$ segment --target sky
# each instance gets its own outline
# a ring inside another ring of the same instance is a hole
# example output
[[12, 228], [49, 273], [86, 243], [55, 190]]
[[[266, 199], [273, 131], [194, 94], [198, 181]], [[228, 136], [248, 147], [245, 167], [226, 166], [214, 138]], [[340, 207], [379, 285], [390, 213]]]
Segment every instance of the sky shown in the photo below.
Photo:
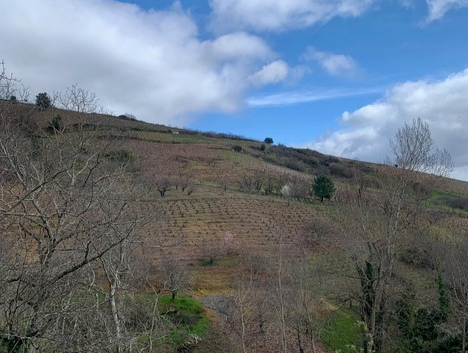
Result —
[[419, 117], [428, 123], [436, 146], [448, 149], [455, 165], [452, 177], [468, 181], [468, 0], [137, 0], [0, 0], [3, 15], [0, 24], [0, 59], [4, 60], [7, 70], [30, 88], [32, 101], [38, 92], [61, 92], [75, 84], [96, 94], [103, 106], [117, 115], [127, 113], [145, 121], [199, 130], [230, 133], [260, 140], [270, 136], [277, 143], [316, 150], [322, 153], [366, 161], [381, 162], [391, 155], [389, 140], [401, 126]]

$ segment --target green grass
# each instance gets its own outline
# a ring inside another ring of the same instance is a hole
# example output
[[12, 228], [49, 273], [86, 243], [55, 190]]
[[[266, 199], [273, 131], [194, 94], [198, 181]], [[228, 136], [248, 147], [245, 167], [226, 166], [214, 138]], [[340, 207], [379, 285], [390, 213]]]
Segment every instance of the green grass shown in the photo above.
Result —
[[335, 351], [346, 352], [352, 352], [351, 348], [352, 346], [359, 347], [360, 345], [361, 329], [357, 323], [359, 320], [358, 316], [353, 311], [340, 309], [332, 313], [328, 319], [327, 324], [321, 333], [321, 337], [325, 346]]
[[202, 304], [196, 299], [183, 294], [178, 295], [173, 302], [170, 295], [162, 295], [159, 300], [160, 305], [162, 309], [166, 309], [169, 307], [175, 307], [181, 312], [185, 314], [203, 314], [204, 308]]
[[456, 197], [456, 195], [437, 191], [433, 191], [425, 198], [424, 202], [424, 206], [428, 207], [433, 206], [442, 206], [446, 203], [444, 201], [449, 197]]
[[195, 335], [200, 338], [202, 338], [206, 335], [210, 328], [210, 324], [208, 319], [204, 314], [204, 308], [200, 301], [196, 299], [180, 293], [173, 301], [170, 295], [163, 295], [159, 298], [160, 312], [165, 316], [166, 320], [172, 324], [172, 328], [169, 336], [172, 344], [178, 346], [190, 340], [190, 335]]
[[437, 207], [444, 211], [449, 212], [453, 212], [460, 217], [464, 217], [468, 216], [468, 210], [461, 208], [453, 207], [449, 204], [454, 201], [464, 199], [459, 194], [442, 192], [436, 191], [432, 191], [427, 197], [424, 201], [424, 207]]
[[[193, 334], [199, 338], [205, 337], [211, 328], [209, 320], [205, 315], [205, 309], [201, 302], [194, 298], [184, 294], [179, 294], [173, 301], [170, 294], [155, 295], [153, 294], [139, 294], [134, 297], [142, 308], [151, 308], [156, 301], [158, 306], [158, 310], [161, 316], [165, 334], [152, 342], [159, 347], [165, 347], [170, 350], [176, 349], [186, 343], [193, 340]], [[143, 335], [138, 338], [138, 343], [142, 348], [148, 344], [149, 338], [147, 335]]]

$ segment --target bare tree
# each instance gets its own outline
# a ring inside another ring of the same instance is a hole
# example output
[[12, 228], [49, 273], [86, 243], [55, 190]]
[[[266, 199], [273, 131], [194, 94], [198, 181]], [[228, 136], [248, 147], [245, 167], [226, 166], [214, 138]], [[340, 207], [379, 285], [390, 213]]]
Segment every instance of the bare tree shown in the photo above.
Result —
[[112, 324], [112, 328], [108, 329], [110, 342], [114, 345], [119, 353], [128, 350], [128, 340], [125, 326], [124, 307], [130, 304], [123, 299], [130, 294], [132, 288], [129, 287], [128, 279], [131, 275], [132, 257], [132, 252], [137, 244], [132, 240], [128, 239], [128, 237], [124, 237], [124, 240], [104, 254], [99, 260], [100, 265], [107, 283], [106, 299], [109, 303]]
[[278, 316], [279, 328], [281, 339], [281, 352], [286, 353], [288, 352], [288, 328], [287, 324], [288, 314], [287, 306], [288, 302], [287, 293], [287, 284], [285, 283], [288, 278], [285, 256], [283, 252], [283, 244], [280, 242], [276, 259], [271, 274], [271, 285], [273, 289], [274, 305]]
[[265, 175], [264, 184], [263, 188], [264, 186], [265, 195], [271, 195], [275, 192], [277, 192], [278, 186], [278, 179], [275, 175], [271, 174], [267, 174]]
[[7, 74], [6, 64], [3, 59], [0, 63], [0, 99], [9, 99], [14, 101], [18, 100], [23, 101], [27, 101], [29, 97], [29, 88], [23, 84], [21, 80], [13, 76], [13, 74]]
[[320, 328], [318, 314], [318, 305], [315, 298], [316, 291], [314, 289], [314, 274], [306, 257], [300, 257], [295, 260], [291, 260], [288, 266], [288, 272], [291, 280], [290, 287], [290, 292], [288, 310], [288, 325], [296, 334], [297, 340], [296, 344], [300, 353], [308, 351], [306, 347], [310, 347], [312, 353], [316, 353], [316, 343], [319, 337]]
[[189, 188], [193, 183], [193, 174], [191, 173], [179, 173], [179, 175], [176, 179], [176, 188], [178, 188], [180, 186], [182, 192], [186, 192], [184, 191]]
[[64, 92], [54, 92], [53, 97], [54, 105], [62, 109], [71, 110], [83, 113], [105, 113], [105, 109], [99, 104], [99, 100], [94, 92], [91, 92], [78, 86], [78, 84], [75, 84], [70, 87], [67, 87]]
[[288, 199], [288, 205], [291, 199], [302, 199], [308, 196], [309, 192], [309, 187], [310, 183], [308, 182], [306, 178], [299, 176], [289, 176], [286, 180], [285, 184], [281, 188], [281, 193], [284, 198]]
[[0, 98], [5, 99], [9, 99], [11, 95], [11, 87], [14, 83], [18, 81], [16, 78], [15, 79], [11, 73], [9, 76], [6, 70], [6, 65], [3, 59], [0, 63], [1, 67], [0, 72]]
[[260, 259], [246, 254], [245, 253], [239, 264], [239, 269], [236, 278], [236, 290], [233, 299], [235, 309], [235, 327], [238, 331], [242, 349], [244, 353], [248, 352], [248, 344], [249, 336], [252, 336], [252, 326], [255, 326], [256, 316], [259, 320], [259, 330], [260, 334], [264, 334], [264, 323], [262, 306], [257, 301], [260, 290], [259, 281], [261, 283], [259, 267], [261, 267]]
[[390, 145], [394, 155], [394, 164], [399, 167], [410, 171], [427, 173], [439, 176], [448, 176], [453, 169], [453, 165], [450, 154], [445, 150], [440, 150], [435, 148], [428, 123], [424, 122], [421, 118], [412, 121], [411, 126], [405, 123], [404, 127], [400, 128], [392, 139], [390, 139]]
[[227, 254], [227, 250], [226, 245], [223, 238], [219, 235], [216, 236], [208, 235], [202, 241], [199, 245], [200, 245], [201, 254], [208, 265], [212, 265], [220, 258], [221, 258]]
[[271, 297], [270, 293], [271, 288], [267, 283], [267, 273], [269, 270], [268, 259], [264, 256], [253, 255], [248, 249], [244, 248], [238, 263], [235, 284], [235, 291], [231, 302], [233, 310], [229, 311], [227, 316], [230, 320], [233, 329], [238, 335], [242, 352], [256, 351], [260, 351], [264, 350], [268, 340], [267, 333], [273, 314], [271, 308]]
[[238, 183], [240, 187], [241, 190], [248, 193], [252, 193], [255, 189], [256, 176], [251, 172], [245, 172], [244, 174], [239, 177]]
[[191, 181], [187, 187], [187, 193], [189, 196], [193, 194], [192, 193], [196, 190], [196, 186], [194, 182], [192, 180], [192, 183]]
[[158, 176], [155, 182], [156, 188], [160, 194], [161, 197], [164, 197], [166, 193], [169, 189], [172, 186], [173, 182], [169, 176], [160, 176], [159, 178]]
[[163, 281], [163, 288], [171, 292], [171, 299], [174, 301], [178, 293], [183, 290], [187, 289], [190, 283], [190, 275], [188, 270], [183, 263], [174, 258], [163, 257], [161, 260], [161, 269]]

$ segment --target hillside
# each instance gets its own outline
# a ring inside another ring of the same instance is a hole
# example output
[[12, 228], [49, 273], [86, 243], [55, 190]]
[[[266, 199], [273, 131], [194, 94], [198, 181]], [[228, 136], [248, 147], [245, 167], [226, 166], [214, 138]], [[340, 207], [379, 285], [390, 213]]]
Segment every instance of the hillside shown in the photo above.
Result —
[[[410, 352], [411, 338], [399, 331], [395, 309], [402, 293], [409, 288], [420, 299], [404, 304], [422, 308], [437, 307], [437, 277], [441, 273], [436, 265], [437, 247], [445, 248], [448, 239], [463, 240], [468, 228], [468, 183], [447, 179], [443, 180], [420, 176], [398, 205], [398, 216], [389, 213], [388, 208], [377, 209], [393, 196], [391, 186], [401, 184], [405, 177], [399, 169], [324, 155], [319, 152], [267, 144], [235, 136], [178, 129], [146, 123], [123, 117], [79, 113], [51, 108], [43, 110], [31, 105], [1, 101], [0, 108], [3, 125], [13, 116], [25, 134], [19, 141], [31, 141], [19, 148], [33, 148], [38, 139], [44, 145], [53, 140], [67, 152], [66, 146], [80, 140], [79, 153], [83, 154], [67, 173], [80, 170], [91, 175], [93, 169], [86, 166], [94, 149], [106, 151], [102, 156], [96, 155], [96, 169], [100, 158], [106, 160], [101, 177], [116, 163], [131, 169], [131, 177], [123, 176], [103, 187], [102, 195], [112, 195], [102, 215], [111, 214], [120, 194], [125, 199], [120, 213], [138, 216], [140, 226], [135, 228], [138, 241], [134, 243], [137, 274], [131, 275], [135, 294], [185, 293], [205, 302], [212, 327], [201, 341], [194, 343], [185, 338], [172, 345], [164, 343], [152, 351], [183, 351], [210, 352], [223, 350], [227, 352], [255, 351], [264, 352], [293, 351], [329, 352], [340, 349], [351, 352], [369, 328], [362, 329], [352, 324], [360, 319], [358, 293], [369, 289], [353, 272], [360, 260], [351, 250], [363, 244], [351, 241], [373, 229], [375, 237], [367, 243], [371, 252], [364, 264], [370, 264], [364, 272], [357, 273], [368, 278], [374, 292], [380, 290], [377, 277], [371, 277], [374, 261], [383, 254], [377, 249], [381, 241], [379, 228], [385, 220], [402, 220], [399, 231], [406, 236], [390, 245], [400, 249], [392, 254], [391, 260], [399, 263], [398, 272], [391, 270], [390, 276], [395, 292], [383, 292], [394, 297], [387, 304], [392, 310], [386, 329], [388, 334], [410, 342], [403, 352]], [[73, 210], [64, 201], [65, 212], [54, 212], [50, 219], [36, 217], [27, 225], [8, 220], [6, 211], [14, 208], [12, 201], [21, 193], [13, 175], [3, 173], [2, 190], [9, 190], [2, 196], [3, 230], [8, 236], [33, 233], [39, 227], [50, 229], [35, 218], [60, 223], [61, 215]], [[332, 199], [323, 203], [309, 193], [315, 176], [320, 174], [329, 175], [334, 182], [336, 190]], [[105, 278], [119, 269], [102, 261], [102, 267], [96, 266], [95, 275], [102, 276], [102, 288], [110, 293], [114, 282]], [[59, 153], [50, 158], [29, 154], [30, 161], [45, 159], [52, 167], [58, 158], [66, 161], [76, 154]], [[63, 204], [53, 198], [65, 194], [62, 189], [58, 193], [46, 192], [37, 199], [58, 208]], [[133, 228], [109, 216], [111, 228], [133, 232]], [[374, 217], [363, 231], [360, 206], [366, 204], [365, 218]], [[41, 189], [44, 182], [25, 193], [22, 203]], [[25, 245], [44, 244], [45, 231]], [[97, 222], [98, 213], [85, 214], [84, 222]], [[60, 129], [50, 130], [51, 121], [60, 115]], [[169, 305], [165, 315], [178, 315], [180, 308]], [[449, 292], [454, 286], [447, 275], [444, 290]], [[123, 238], [111, 246], [112, 251], [128, 240]], [[61, 241], [65, 248], [71, 244], [72, 235]], [[83, 239], [81, 253], [92, 251]], [[123, 307], [122, 318], [131, 316], [127, 305]], [[456, 317], [451, 315], [446, 324], [455, 327]], [[26, 203], [22, 211], [33, 209], [39, 205]], [[385, 351], [396, 351], [393, 340]], [[122, 294], [130, 291], [129, 286], [119, 287]], [[126, 195], [128, 190], [136, 190], [133, 199]], [[137, 323], [126, 323], [129, 333]], [[29, 255], [28, 265], [35, 262], [34, 255]], [[111, 304], [115, 294], [105, 294]], [[93, 186], [89, 195], [100, 195]], [[12, 246], [19, 255], [28, 253]], [[46, 181], [49, 171], [45, 167], [43, 177]], [[382, 260], [379, 266], [387, 266], [389, 260]], [[285, 184], [293, 191], [285, 195]], [[2, 144], [9, 142], [5, 131]], [[446, 339], [441, 333], [436, 333], [437, 339]], [[3, 153], [2, 163], [9, 158]], [[360, 195], [365, 188], [367, 197]]]

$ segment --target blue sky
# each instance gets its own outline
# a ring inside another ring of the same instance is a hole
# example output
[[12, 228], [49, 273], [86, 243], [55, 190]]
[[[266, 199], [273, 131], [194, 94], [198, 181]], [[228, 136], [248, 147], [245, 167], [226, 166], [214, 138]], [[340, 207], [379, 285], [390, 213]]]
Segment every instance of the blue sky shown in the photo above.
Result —
[[96, 93], [102, 105], [118, 114], [130, 113], [142, 120], [206, 131], [228, 132], [261, 140], [268, 136], [285, 145], [312, 148], [324, 153], [377, 162], [384, 160], [389, 153], [388, 140], [401, 125], [419, 117], [428, 122], [438, 147], [445, 147], [452, 155], [456, 167], [453, 177], [468, 180], [468, 151], [465, 145], [468, 128], [468, 0], [211, 0], [183, 1], [45, 0], [17, 0], [5, 4], [1, 31], [10, 35], [0, 38], [0, 58], [5, 60], [8, 69], [30, 86], [31, 93], [61, 91], [75, 83]]

